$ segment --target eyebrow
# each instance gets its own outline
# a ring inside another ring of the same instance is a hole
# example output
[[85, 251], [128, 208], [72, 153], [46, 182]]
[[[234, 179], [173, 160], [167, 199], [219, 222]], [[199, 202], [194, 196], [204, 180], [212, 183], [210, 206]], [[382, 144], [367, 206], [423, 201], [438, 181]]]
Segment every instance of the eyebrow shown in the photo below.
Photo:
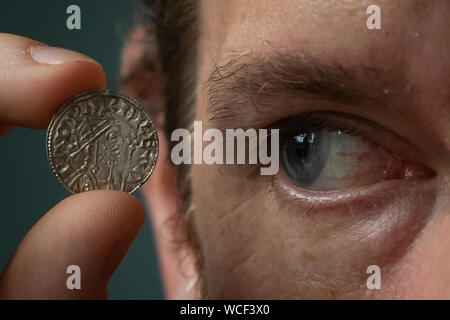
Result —
[[222, 65], [215, 65], [215, 69], [210, 75], [205, 84], [208, 102], [207, 111], [210, 116], [209, 119], [215, 127], [220, 129], [231, 128], [244, 128], [256, 126], [263, 122], [264, 113], [272, 108], [283, 108], [283, 100], [301, 97], [307, 99], [316, 99], [342, 104], [360, 104], [364, 102], [378, 100], [385, 95], [379, 93], [380, 83], [386, 83], [386, 75], [381, 70], [362, 66], [345, 66], [337, 62], [324, 58], [320, 59], [304, 54], [295, 55], [279, 54], [274, 56], [263, 58], [256, 58], [249, 55], [242, 55], [232, 59]]

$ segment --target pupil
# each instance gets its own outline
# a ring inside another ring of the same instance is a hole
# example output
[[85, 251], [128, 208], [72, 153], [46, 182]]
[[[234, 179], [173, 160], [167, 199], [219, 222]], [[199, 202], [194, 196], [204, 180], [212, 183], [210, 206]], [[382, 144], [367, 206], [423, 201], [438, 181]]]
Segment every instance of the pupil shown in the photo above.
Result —
[[304, 133], [294, 138], [297, 142], [295, 147], [297, 156], [303, 161], [307, 158], [310, 152], [312, 146], [314, 142], [314, 133]]

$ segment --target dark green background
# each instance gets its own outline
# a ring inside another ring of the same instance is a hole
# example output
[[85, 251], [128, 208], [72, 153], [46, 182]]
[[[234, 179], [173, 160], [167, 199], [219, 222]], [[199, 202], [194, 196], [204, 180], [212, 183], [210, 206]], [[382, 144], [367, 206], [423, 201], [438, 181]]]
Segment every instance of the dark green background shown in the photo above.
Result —
[[[0, 32], [13, 33], [31, 38], [53, 46], [63, 47], [81, 52], [99, 61], [106, 70], [109, 89], [117, 89], [120, 55], [125, 38], [135, 22], [134, 2], [129, 0], [86, 0], [82, 1], [48, 0], [17, 0], [5, 1], [0, 4]], [[52, 174], [47, 161], [45, 150], [45, 131], [18, 128], [0, 140], [0, 193], [1, 197], [0, 216], [0, 270], [2, 270], [22, 238], [41, 216], [57, 203], [69, 195]], [[148, 218], [133, 246], [111, 281], [109, 287], [109, 299], [159, 299], [163, 298], [150, 224]], [[81, 7], [81, 30], [67, 30], [66, 25], [66, 9], [71, 3]], [[9, 62], [0, 60], [1, 65]]]

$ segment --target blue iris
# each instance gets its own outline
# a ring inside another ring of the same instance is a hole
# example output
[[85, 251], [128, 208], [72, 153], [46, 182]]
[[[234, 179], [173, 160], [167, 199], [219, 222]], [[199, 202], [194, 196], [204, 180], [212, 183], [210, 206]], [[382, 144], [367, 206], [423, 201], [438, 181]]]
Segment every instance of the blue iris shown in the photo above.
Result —
[[329, 132], [326, 130], [321, 129], [317, 130], [309, 130], [293, 132], [288, 133], [283, 139], [282, 146], [282, 164], [287, 175], [297, 186], [307, 186], [311, 184], [317, 179], [327, 160], [329, 148], [327, 136]]

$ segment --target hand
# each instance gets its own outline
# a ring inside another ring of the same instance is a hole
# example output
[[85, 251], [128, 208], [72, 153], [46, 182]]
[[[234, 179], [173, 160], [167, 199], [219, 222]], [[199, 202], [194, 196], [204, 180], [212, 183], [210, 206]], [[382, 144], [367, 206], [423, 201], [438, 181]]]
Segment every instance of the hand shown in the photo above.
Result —
[[[0, 299], [97, 299], [106, 298], [108, 281], [124, 256], [145, 220], [144, 208], [136, 198], [126, 193], [117, 191], [92, 191], [71, 196], [59, 203], [40, 219], [36, 225], [30, 230], [22, 241], [0, 276]], [[36, 41], [15, 35], [0, 33], [0, 137], [16, 126], [39, 129], [46, 128], [52, 116], [63, 102], [72, 96], [87, 91], [105, 88], [105, 75], [101, 66], [95, 61], [83, 55], [67, 50], [49, 47]], [[66, 288], [67, 267], [74, 264], [81, 268], [81, 290], [70, 290]], [[15, 214], [9, 211], [1, 214]]]

